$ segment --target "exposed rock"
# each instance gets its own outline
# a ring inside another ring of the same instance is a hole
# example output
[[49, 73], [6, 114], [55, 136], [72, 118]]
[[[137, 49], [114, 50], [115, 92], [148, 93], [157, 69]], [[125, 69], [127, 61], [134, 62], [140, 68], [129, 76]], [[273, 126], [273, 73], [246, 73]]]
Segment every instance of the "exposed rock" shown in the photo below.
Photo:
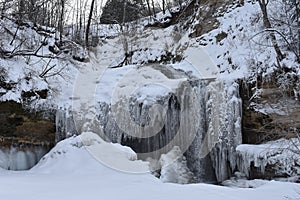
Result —
[[295, 98], [292, 86], [287, 86], [287, 89], [283, 89], [277, 78], [279, 74], [273, 74], [269, 80], [262, 81], [262, 78], [258, 78], [256, 85], [243, 82], [240, 85], [240, 91], [243, 102], [243, 118], [242, 122], [243, 140], [243, 144], [260, 144], [258, 145], [241, 145], [238, 149], [238, 170], [246, 174], [248, 179], [269, 179], [280, 178], [285, 180], [293, 178], [293, 181], [299, 181], [300, 170], [298, 140], [293, 138], [299, 137], [300, 127], [300, 101]]
[[43, 99], [46, 99], [48, 94], [48, 90], [46, 89], [42, 90], [32, 91], [22, 91], [21, 95], [22, 99], [26, 101], [27, 100], [31, 98], [31, 97], [35, 97]]
[[22, 105], [13, 101], [8, 101], [6, 102], [0, 102], [0, 120], [1, 124], [0, 129], [0, 146], [12, 146], [10, 145], [18, 146], [22, 144], [39, 145], [46, 145], [46, 144], [50, 146], [54, 145], [55, 131], [55, 124], [53, 118], [51, 120], [51, 116], [44, 116], [47, 114], [44, 112], [32, 112], [22, 107]]
[[55, 128], [55, 124], [50, 112], [51, 111], [41, 112], [34, 112], [26, 109], [19, 103], [12, 101], [8, 101], [4, 102], [0, 102], [0, 124], [1, 122], [0, 131], [0, 167], [5, 169], [14, 170], [25, 170], [32, 167], [54, 146]]
[[256, 144], [281, 138], [289, 138], [296, 137], [300, 130], [300, 101], [294, 98], [289, 91], [285, 91], [275, 84], [267, 83], [261, 84], [258, 95], [254, 98], [252, 89], [254, 85], [241, 83], [240, 93], [243, 100], [243, 118], [242, 122], [243, 132], [243, 143], [248, 144]]
[[217, 18], [224, 15], [230, 8], [234, 8], [242, 6], [244, 3], [244, 1], [234, 0], [225, 1], [215, 0], [211, 0], [209, 1], [199, 1], [198, 11], [197, 12], [194, 21], [196, 21], [192, 30], [192, 32], [189, 36], [193, 38], [195, 38], [200, 36], [211, 31], [212, 30], [216, 29], [219, 27], [220, 23]]
[[281, 139], [276, 141], [272, 141], [264, 144], [256, 145], [250, 145], [244, 144], [237, 147], [237, 153], [238, 157], [237, 162], [238, 170], [247, 176], [247, 178], [254, 179], [263, 179], [286, 178], [294, 178], [294, 181], [299, 181], [300, 173], [300, 152], [298, 147], [300, 143], [300, 139], [294, 138], [292, 139]]

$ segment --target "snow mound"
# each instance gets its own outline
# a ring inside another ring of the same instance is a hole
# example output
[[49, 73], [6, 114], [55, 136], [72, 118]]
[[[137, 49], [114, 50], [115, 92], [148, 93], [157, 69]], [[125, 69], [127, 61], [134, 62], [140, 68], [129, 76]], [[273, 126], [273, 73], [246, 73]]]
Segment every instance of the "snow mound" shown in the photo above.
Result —
[[[128, 171], [147, 172], [149, 163], [137, 160], [136, 154], [129, 147], [125, 147], [119, 144], [108, 143], [101, 139], [97, 134], [90, 132], [84, 132], [79, 136], [68, 138], [58, 143], [49, 153], [45, 155], [37, 165], [31, 169], [31, 172], [50, 173], [57, 173], [61, 174], [70, 173], [87, 173], [91, 172], [95, 173], [105, 173], [114, 169], [124, 169], [128, 169]], [[121, 168], [118, 168], [119, 164]]]

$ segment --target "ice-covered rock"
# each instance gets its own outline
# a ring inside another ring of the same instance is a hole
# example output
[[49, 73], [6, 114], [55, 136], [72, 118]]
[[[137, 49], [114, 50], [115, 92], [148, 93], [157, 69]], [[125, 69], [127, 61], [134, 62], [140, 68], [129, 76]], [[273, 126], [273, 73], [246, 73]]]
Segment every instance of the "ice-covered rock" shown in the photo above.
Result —
[[193, 174], [189, 169], [187, 166], [187, 162], [185, 157], [182, 153], [179, 147], [175, 146], [171, 151], [166, 154], [161, 155], [159, 162], [161, 166], [161, 172], [160, 179], [164, 182], [177, 183], [182, 184], [186, 184], [192, 182], [193, 178]]
[[[236, 165], [235, 147], [241, 143], [241, 101], [239, 97], [237, 84], [227, 85], [221, 82], [214, 82], [197, 80], [189, 83], [193, 85], [192, 89], [197, 98], [193, 100], [189, 100], [189, 93], [182, 88], [178, 88], [175, 92], [171, 92], [160, 97], [156, 97], [156, 104], [159, 104], [165, 111], [165, 118], [157, 112], [156, 123], [160, 124], [161, 130], [154, 136], [147, 138], [134, 137], [134, 136], [143, 135], [138, 129], [132, 129], [129, 133], [122, 130], [112, 116], [110, 108], [110, 105], [102, 103], [100, 107], [105, 112], [100, 112], [99, 118], [102, 123], [105, 136], [111, 140], [131, 147], [141, 156], [145, 159], [149, 156], [159, 160], [160, 154], [155, 154], [155, 151], [161, 149], [170, 143], [175, 136], [182, 134], [177, 144], [183, 146], [188, 143], [188, 148], [183, 150], [186, 156], [188, 166], [195, 175], [195, 182], [220, 182], [229, 178], [234, 170]], [[146, 125], [149, 123], [149, 111], [151, 107], [150, 101], [145, 102], [138, 101], [136, 97], [132, 97], [130, 107], [131, 116], [129, 117], [120, 113], [123, 125], [129, 124], [128, 120], [134, 119], [136, 123]], [[187, 114], [192, 119], [197, 119], [197, 121], [188, 121], [189, 118], [182, 118], [182, 114], [191, 103], [198, 108]], [[191, 141], [187, 141], [191, 134], [191, 130], [195, 132]], [[195, 129], [189, 128], [196, 125]], [[165, 155], [168, 151], [162, 151]]]
[[237, 166], [239, 171], [247, 175], [248, 178], [265, 178], [288, 177], [294, 177], [300, 175], [300, 153], [299, 148], [300, 142], [298, 138], [288, 139], [282, 139], [258, 145], [249, 145], [245, 144], [237, 146], [237, 155], [238, 153]]
[[231, 177], [232, 173], [235, 169], [236, 165], [236, 154], [235, 149], [238, 145], [242, 143], [241, 124], [242, 106], [242, 102], [239, 96], [239, 86], [235, 83], [226, 84], [215, 82], [210, 85], [209, 90], [209, 94], [210, 96], [207, 100], [207, 127], [208, 127], [207, 134], [210, 139], [208, 139], [208, 142], [212, 141], [216, 143], [210, 146], [214, 147], [210, 150], [210, 155], [215, 172], [216, 178], [219, 183]]

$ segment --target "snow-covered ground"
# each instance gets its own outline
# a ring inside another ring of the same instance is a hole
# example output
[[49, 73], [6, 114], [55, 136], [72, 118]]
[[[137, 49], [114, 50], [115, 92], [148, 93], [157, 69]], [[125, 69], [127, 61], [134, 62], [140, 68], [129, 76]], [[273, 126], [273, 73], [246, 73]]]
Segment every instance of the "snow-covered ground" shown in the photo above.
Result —
[[[68, 139], [57, 144], [55, 148], [42, 159], [38, 165], [29, 171], [16, 172], [0, 170], [0, 199], [11, 200], [41, 200], [66, 199], [79, 200], [86, 199], [90, 200], [95, 199], [117, 199], [115, 200], [142, 199], [150, 200], [157, 199], [206, 199], [215, 200], [264, 199], [280, 200], [287, 199], [300, 199], [300, 185], [292, 183], [288, 183], [272, 181], [267, 181], [263, 182], [259, 181], [255, 184], [250, 185], [258, 188], [234, 188], [205, 184], [201, 184], [181, 185], [177, 184], [163, 183], [158, 179], [148, 173], [140, 173], [132, 174], [116, 171], [102, 164], [94, 157], [89, 152], [86, 147], [90, 147], [99, 150], [105, 146], [107, 157], [113, 157], [125, 165], [130, 165], [139, 168], [144, 168], [148, 163], [134, 160], [131, 156], [134, 155], [127, 148], [117, 147], [110, 143], [105, 142], [92, 133], [84, 133], [82, 136], [74, 137]], [[87, 145], [83, 147], [82, 140]], [[119, 154], [114, 153], [119, 150]]]

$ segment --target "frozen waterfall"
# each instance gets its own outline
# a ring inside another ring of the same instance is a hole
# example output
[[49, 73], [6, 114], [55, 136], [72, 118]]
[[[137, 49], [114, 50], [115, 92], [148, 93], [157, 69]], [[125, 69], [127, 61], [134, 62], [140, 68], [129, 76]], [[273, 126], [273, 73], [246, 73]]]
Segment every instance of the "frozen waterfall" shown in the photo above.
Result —
[[[210, 79], [204, 80], [187, 75], [182, 71], [169, 68], [152, 67], [144, 76], [143, 85], [135, 89], [128, 83], [135, 83], [136, 76], [132, 75], [117, 88], [121, 90], [127, 87], [132, 87], [131, 91], [118, 91], [118, 95], [115, 101], [98, 100], [95, 106], [95, 118], [88, 117], [89, 123], [82, 121], [91, 108], [81, 112], [80, 119], [76, 119], [76, 126], [89, 124], [89, 129], [100, 134], [106, 140], [119, 143], [130, 147], [135, 151], [140, 159], [150, 159], [158, 161], [162, 154], [166, 154], [177, 145], [186, 158], [186, 165], [189, 169], [189, 173], [193, 173], [193, 182], [221, 182], [229, 178], [236, 168], [236, 156], [235, 149], [242, 142], [241, 133], [241, 127], [242, 103], [239, 97], [239, 86], [236, 82], [226, 83], [216, 79]], [[57, 111], [57, 141], [73, 134], [84, 127], [75, 128], [72, 115], [68, 110]], [[147, 84], [151, 76], [160, 80], [159, 84]], [[99, 90], [104, 93], [112, 89], [100, 83]], [[160, 88], [161, 85], [168, 85], [167, 89]], [[130, 94], [127, 98], [125, 92]], [[160, 81], [164, 78], [165, 82]], [[145, 70], [146, 67], [140, 69]]]

